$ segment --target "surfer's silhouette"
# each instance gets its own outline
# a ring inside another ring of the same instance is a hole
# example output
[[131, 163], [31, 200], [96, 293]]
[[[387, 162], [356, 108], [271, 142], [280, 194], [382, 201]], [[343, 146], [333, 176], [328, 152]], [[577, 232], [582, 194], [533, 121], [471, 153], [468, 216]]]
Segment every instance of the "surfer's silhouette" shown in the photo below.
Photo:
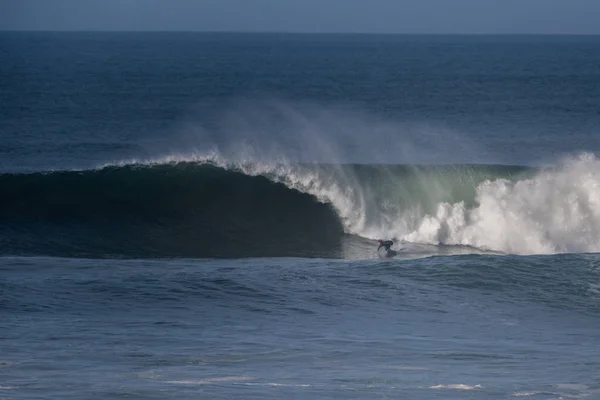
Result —
[[389, 258], [393, 257], [397, 255], [397, 251], [391, 250], [391, 246], [394, 244], [393, 241], [389, 240], [378, 240], [379, 246], [377, 250], [379, 254], [379, 250], [383, 247], [385, 250], [385, 258]]

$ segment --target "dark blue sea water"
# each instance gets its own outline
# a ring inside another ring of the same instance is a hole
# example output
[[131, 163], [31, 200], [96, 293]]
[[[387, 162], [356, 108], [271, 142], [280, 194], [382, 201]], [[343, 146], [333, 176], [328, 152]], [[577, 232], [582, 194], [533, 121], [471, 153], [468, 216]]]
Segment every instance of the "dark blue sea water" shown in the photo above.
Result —
[[[169, 33], [4, 33], [0, 38], [0, 399], [319, 399], [600, 399], [600, 147], [600, 36], [416, 36]], [[380, 258], [376, 239], [394, 239], [397, 257]]]

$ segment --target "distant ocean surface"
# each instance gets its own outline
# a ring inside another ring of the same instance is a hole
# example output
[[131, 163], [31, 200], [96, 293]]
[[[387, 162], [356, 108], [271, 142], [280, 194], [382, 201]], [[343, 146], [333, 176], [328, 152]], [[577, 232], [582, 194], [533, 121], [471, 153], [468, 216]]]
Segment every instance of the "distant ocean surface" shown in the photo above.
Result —
[[[0, 43], [0, 399], [235, 399], [600, 399], [600, 36], [433, 36], [185, 33], [65, 33], [1, 32]], [[376, 239], [394, 239], [397, 257], [379, 258]]]

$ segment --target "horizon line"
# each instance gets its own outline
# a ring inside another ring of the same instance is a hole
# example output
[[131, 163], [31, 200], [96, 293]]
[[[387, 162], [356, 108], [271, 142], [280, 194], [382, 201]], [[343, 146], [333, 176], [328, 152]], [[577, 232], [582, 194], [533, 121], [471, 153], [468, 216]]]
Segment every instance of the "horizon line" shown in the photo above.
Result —
[[272, 34], [295, 35], [355, 35], [404, 36], [600, 36], [600, 33], [571, 33], [567, 32], [559, 33], [534, 33], [528, 32], [504, 33], [482, 32], [444, 33], [440, 32], [436, 33], [432, 32], [343, 32], [329, 31], [325, 32], [313, 31], [293, 31], [231, 30], [127, 30], [102, 30], [98, 29], [84, 30], [80, 30], [68, 29], [64, 30], [54, 29], [0, 29], [0, 33], [182, 33], [205, 34]]

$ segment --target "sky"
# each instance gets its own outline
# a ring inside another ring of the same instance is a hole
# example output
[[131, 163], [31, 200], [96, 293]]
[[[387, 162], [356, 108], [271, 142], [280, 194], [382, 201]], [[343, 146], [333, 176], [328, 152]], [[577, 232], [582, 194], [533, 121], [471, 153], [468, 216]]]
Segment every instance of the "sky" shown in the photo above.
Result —
[[600, 34], [600, 0], [0, 0], [0, 30], [103, 31], [200, 31], [301, 32], [458, 34]]

